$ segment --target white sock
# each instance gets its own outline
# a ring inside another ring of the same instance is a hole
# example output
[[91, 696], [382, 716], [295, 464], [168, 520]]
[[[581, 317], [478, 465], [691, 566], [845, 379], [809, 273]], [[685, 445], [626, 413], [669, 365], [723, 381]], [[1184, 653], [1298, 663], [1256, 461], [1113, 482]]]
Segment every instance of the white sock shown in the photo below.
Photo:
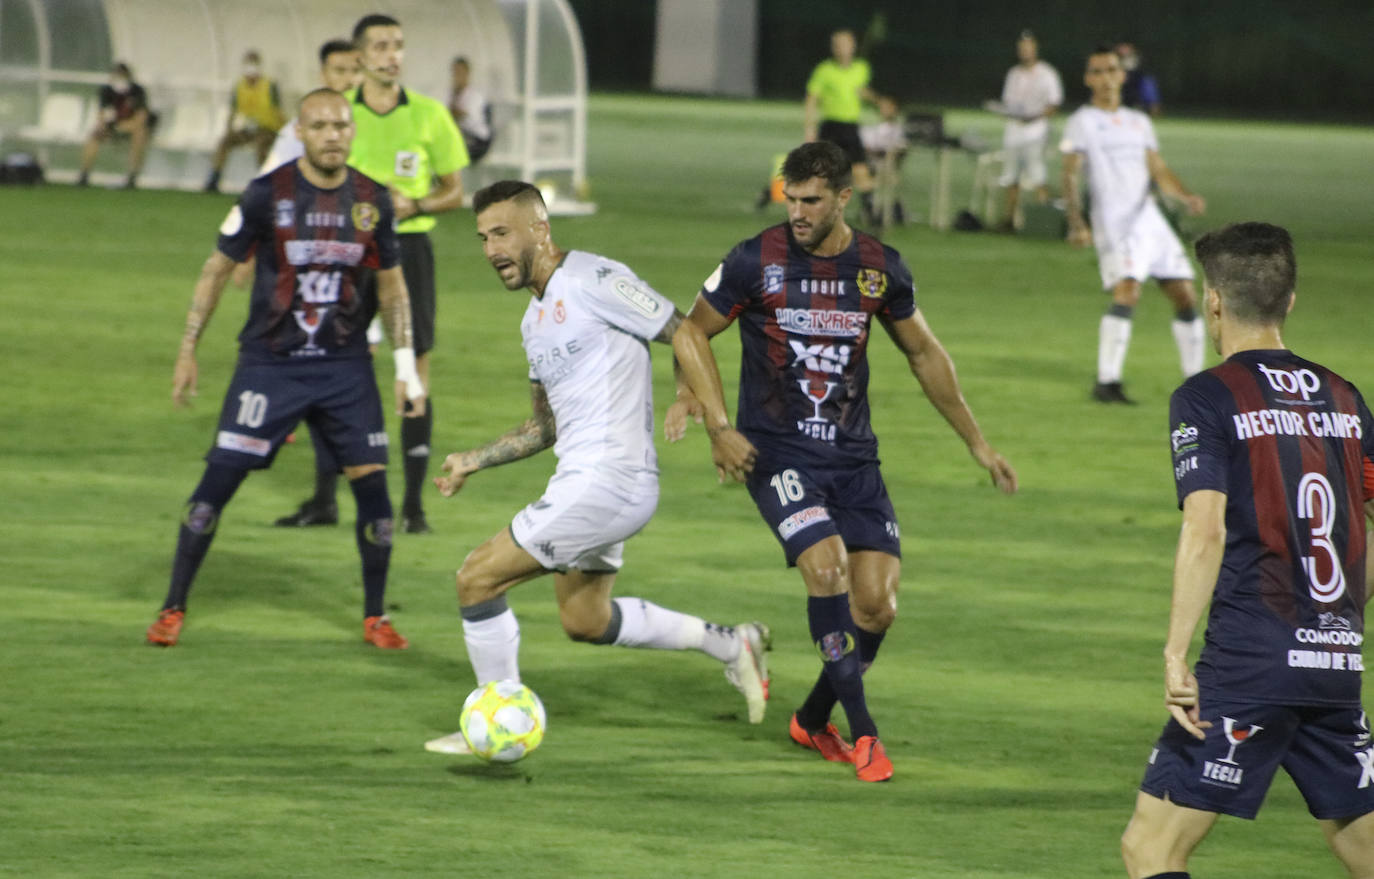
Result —
[[1110, 314], [1104, 314], [1101, 320], [1099, 332], [1098, 373], [1098, 382], [1105, 384], [1121, 381], [1132, 330], [1132, 319]]
[[732, 628], [718, 626], [697, 617], [664, 608], [642, 599], [625, 597], [613, 599], [620, 612], [620, 629], [613, 643], [618, 646], [676, 650], [694, 649], [704, 652], [723, 662], [729, 662], [737, 656], [740, 648], [739, 639]]
[[508, 607], [503, 613], [477, 621], [463, 620], [463, 630], [469, 658], [479, 686], [495, 681], [506, 680], [520, 681], [518, 666], [518, 653], [520, 638], [519, 625], [513, 612]]
[[1203, 320], [1199, 317], [1195, 317], [1191, 320], [1185, 321], [1174, 319], [1171, 324], [1172, 333], [1179, 351], [1181, 367], [1185, 378], [1202, 371], [1205, 357], [1205, 337]]

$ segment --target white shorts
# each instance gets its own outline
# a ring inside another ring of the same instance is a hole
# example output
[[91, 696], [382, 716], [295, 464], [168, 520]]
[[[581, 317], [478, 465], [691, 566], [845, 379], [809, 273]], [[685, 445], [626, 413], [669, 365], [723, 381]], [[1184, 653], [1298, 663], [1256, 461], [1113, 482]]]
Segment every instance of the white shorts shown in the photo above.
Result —
[[1110, 291], [1119, 282], [1128, 278], [1143, 282], [1152, 278], [1159, 280], [1194, 279], [1194, 270], [1180, 241], [1156, 205], [1151, 203], [1141, 213], [1125, 236], [1118, 239], [1098, 234], [1094, 227], [1094, 240], [1103, 288]]
[[604, 472], [570, 471], [555, 472], [541, 498], [523, 509], [512, 519], [511, 530], [513, 540], [547, 569], [563, 571], [573, 569], [589, 572], [616, 572], [622, 565], [623, 542], [641, 530], [649, 521], [657, 506], [659, 491], [656, 475], [651, 473], [634, 479], [618, 479]]
[[1015, 184], [1028, 188], [1036, 188], [1046, 184], [1047, 178], [1045, 155], [1045, 141], [1036, 140], [1015, 145], [1008, 145], [1003, 148], [1004, 161], [1002, 174], [998, 182], [999, 187], [1008, 187]]

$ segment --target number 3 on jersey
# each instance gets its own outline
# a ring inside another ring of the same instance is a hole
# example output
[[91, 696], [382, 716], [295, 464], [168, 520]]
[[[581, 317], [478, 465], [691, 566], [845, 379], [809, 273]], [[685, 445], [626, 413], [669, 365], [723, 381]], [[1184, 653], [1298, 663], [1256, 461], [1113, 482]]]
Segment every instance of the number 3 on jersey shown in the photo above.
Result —
[[[1311, 596], [1318, 602], [1331, 603], [1344, 593], [1346, 585], [1341, 562], [1330, 539], [1334, 526], [1337, 507], [1335, 493], [1325, 476], [1317, 473], [1307, 473], [1301, 478], [1297, 492], [1297, 516], [1310, 523], [1311, 535], [1310, 548], [1314, 555], [1302, 557], [1302, 563], [1307, 576]], [[1331, 573], [1330, 580], [1322, 580], [1320, 569], [1329, 563]], [[1320, 566], [1317, 556], [1319, 549], [1328, 561]]]
[[805, 492], [796, 469], [788, 469], [770, 477], [769, 484], [778, 493], [779, 503], [784, 506], [791, 502], [801, 501], [804, 496]]

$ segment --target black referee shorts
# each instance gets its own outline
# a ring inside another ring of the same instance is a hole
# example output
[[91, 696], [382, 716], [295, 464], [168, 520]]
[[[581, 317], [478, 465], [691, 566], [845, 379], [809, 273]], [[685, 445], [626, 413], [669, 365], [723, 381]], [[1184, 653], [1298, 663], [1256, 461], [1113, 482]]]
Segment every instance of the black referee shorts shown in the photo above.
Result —
[[843, 150], [852, 164], [866, 163], [866, 153], [861, 140], [857, 123], [833, 121], [822, 121], [818, 131], [818, 139], [836, 144]]
[[419, 356], [433, 350], [435, 339], [436, 302], [435, 264], [430, 237], [425, 233], [403, 233], [398, 235], [400, 264], [408, 291], [412, 317], [412, 330], [415, 354]]

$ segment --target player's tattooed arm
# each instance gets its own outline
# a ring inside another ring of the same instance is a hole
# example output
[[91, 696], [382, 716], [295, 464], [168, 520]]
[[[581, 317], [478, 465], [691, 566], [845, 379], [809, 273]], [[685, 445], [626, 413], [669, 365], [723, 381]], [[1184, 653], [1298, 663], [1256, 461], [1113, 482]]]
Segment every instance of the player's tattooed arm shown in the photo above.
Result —
[[445, 497], [451, 496], [461, 488], [468, 475], [474, 472], [529, 457], [553, 445], [556, 439], [554, 415], [542, 383], [536, 381], [531, 383], [532, 416], [522, 424], [480, 447], [448, 455], [441, 467], [446, 475], [436, 479], [435, 483]]
[[380, 270], [377, 275], [378, 284], [377, 288], [379, 313], [389, 341], [393, 348], [413, 348], [411, 312], [407, 288], [400, 267], [396, 266], [390, 269]]
[[1065, 201], [1068, 230], [1067, 241], [1074, 246], [1085, 246], [1091, 242], [1091, 230], [1083, 214], [1080, 181], [1083, 158], [1081, 154], [1071, 152], [1063, 154], [1061, 190]]
[[197, 396], [198, 370], [195, 355], [197, 344], [215, 311], [236, 263], [216, 249], [205, 262], [195, 286], [192, 302], [189, 308], [174, 370], [172, 395], [174, 403], [179, 406], [188, 405], [190, 397]]

